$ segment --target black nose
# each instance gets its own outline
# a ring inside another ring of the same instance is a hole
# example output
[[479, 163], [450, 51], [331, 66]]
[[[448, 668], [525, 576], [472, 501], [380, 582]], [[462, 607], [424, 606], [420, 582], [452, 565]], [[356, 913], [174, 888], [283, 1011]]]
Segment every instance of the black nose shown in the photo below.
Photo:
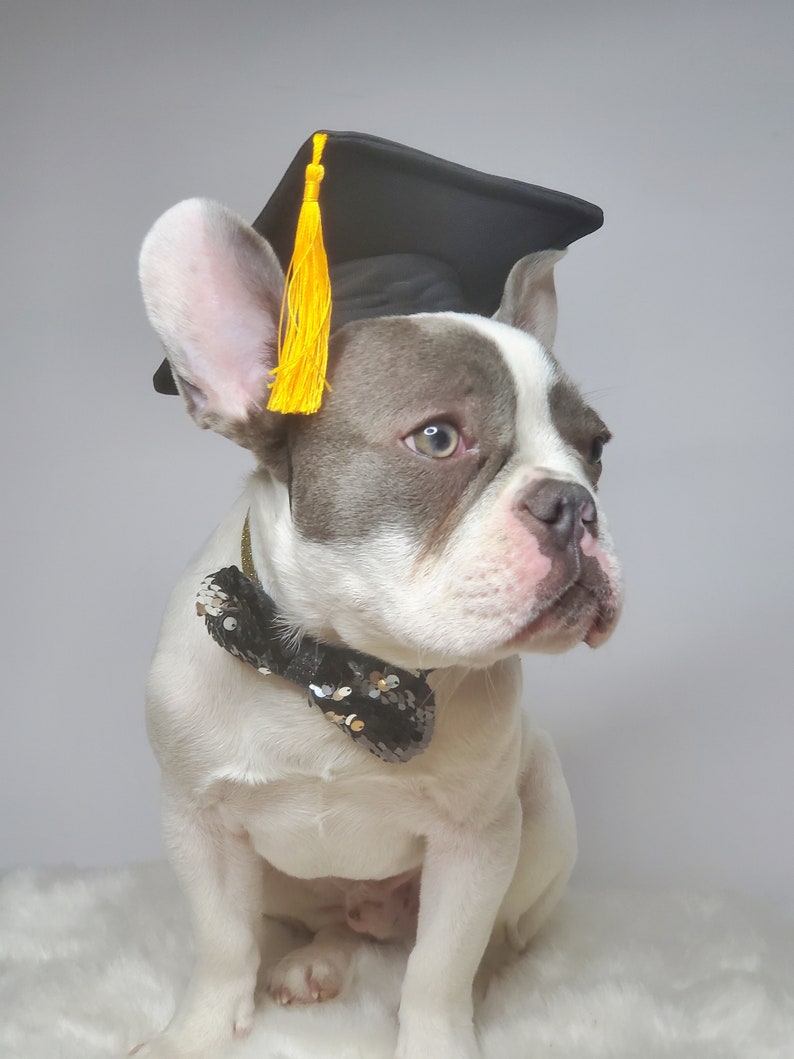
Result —
[[565, 547], [572, 541], [580, 541], [585, 525], [595, 537], [597, 530], [597, 518], [595, 504], [589, 491], [579, 484], [553, 479], [544, 479], [531, 484], [519, 499], [519, 503], [536, 519], [545, 524], [555, 542], [561, 547]]

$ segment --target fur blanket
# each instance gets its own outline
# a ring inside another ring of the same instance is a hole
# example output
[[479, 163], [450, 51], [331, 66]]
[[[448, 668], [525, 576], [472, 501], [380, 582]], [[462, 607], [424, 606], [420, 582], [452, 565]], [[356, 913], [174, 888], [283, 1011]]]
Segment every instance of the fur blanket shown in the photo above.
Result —
[[[752, 906], [735, 898], [635, 892], [587, 892], [572, 888], [556, 916], [526, 955], [496, 981], [476, 1015], [484, 1059], [672, 1059], [794, 1059], [794, 920], [782, 911]], [[121, 1059], [134, 1044], [167, 1022], [188, 975], [191, 959], [187, 915], [174, 879], [165, 864], [151, 864], [110, 871], [28, 870], [11, 872], [0, 878], [0, 1056], [4, 1059]], [[396, 1012], [405, 953], [394, 946], [363, 946], [349, 996], [308, 1009], [282, 1008], [263, 1000], [252, 1036], [228, 1050], [239, 1059], [391, 1059], [396, 1035]]]

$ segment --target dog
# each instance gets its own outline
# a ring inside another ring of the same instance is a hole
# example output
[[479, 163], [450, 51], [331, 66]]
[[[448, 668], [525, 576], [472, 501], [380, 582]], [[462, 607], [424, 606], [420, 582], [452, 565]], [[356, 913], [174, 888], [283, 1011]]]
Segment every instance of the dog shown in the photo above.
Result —
[[[257, 979], [279, 1004], [317, 1004], [342, 992], [362, 938], [400, 938], [412, 943], [401, 992], [396, 1059], [478, 1059], [472, 984], [524, 947], [556, 906], [576, 858], [576, 832], [570, 797], [550, 738], [531, 727], [520, 706], [520, 652], [562, 652], [582, 642], [596, 648], [611, 635], [621, 608], [621, 575], [596, 489], [609, 430], [562, 370], [551, 351], [557, 322], [554, 267], [562, 251], [539, 251], [514, 264], [495, 318], [448, 312], [360, 320], [343, 326], [330, 341], [327, 397], [314, 415], [280, 415], [263, 407], [276, 354], [284, 276], [272, 248], [250, 226], [217, 203], [194, 198], [167, 210], [144, 239], [140, 269], [144, 301], [192, 419], [251, 450], [257, 463], [243, 494], [178, 583], [168, 606], [148, 683], [147, 730], [162, 772], [164, 839], [191, 909], [197, 959], [189, 989], [167, 1029], [133, 1051], [141, 1059], [209, 1059], [252, 1030]], [[304, 688], [233, 643], [224, 651], [207, 631], [236, 626], [219, 571], [237, 570], [246, 552], [260, 591], [274, 602], [288, 655], [305, 641], [383, 661], [371, 672], [349, 665], [374, 707], [367, 721], [345, 702], [352, 689], [334, 680]], [[356, 743], [387, 709], [402, 723], [399, 680], [425, 690], [424, 731], [395, 746]], [[305, 931], [302, 944], [278, 958], [275, 937], [290, 929]]]

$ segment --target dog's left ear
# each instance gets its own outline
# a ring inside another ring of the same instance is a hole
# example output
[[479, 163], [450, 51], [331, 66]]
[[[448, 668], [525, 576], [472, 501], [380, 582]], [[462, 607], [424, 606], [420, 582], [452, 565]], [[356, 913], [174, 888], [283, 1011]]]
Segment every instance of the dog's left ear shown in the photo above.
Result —
[[552, 349], [556, 332], [557, 320], [557, 303], [554, 279], [554, 266], [565, 254], [566, 250], [545, 250], [524, 257], [514, 265], [508, 277], [500, 306], [494, 315], [494, 319], [530, 333], [548, 350]]
[[244, 429], [254, 416], [282, 419], [278, 413], [265, 413], [270, 370], [276, 366], [278, 331], [284, 276], [271, 246], [247, 223], [216, 202], [194, 198], [173, 206], [156, 222], [143, 243], [140, 260], [140, 277], [147, 313], [164, 346], [176, 384], [193, 419], [202, 427], [209, 427], [244, 444]]

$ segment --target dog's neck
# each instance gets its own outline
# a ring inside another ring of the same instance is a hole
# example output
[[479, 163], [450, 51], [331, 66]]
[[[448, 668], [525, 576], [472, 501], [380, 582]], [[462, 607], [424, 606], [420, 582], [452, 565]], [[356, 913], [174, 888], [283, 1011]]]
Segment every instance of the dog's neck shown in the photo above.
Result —
[[[322, 546], [297, 540], [291, 514], [289, 494], [285, 483], [273, 477], [267, 469], [260, 468], [252, 477], [243, 499], [249, 508], [238, 511], [242, 521], [238, 531], [240, 565], [247, 577], [259, 585], [273, 598], [286, 626], [293, 630], [297, 638], [308, 636], [341, 648], [349, 647], [409, 670], [437, 668], [428, 664], [414, 652], [378, 633], [378, 623], [362, 617], [361, 610], [352, 600], [346, 613], [343, 600], [328, 595], [328, 582], [336, 576], [336, 569], [356, 560], [345, 556], [343, 548], [328, 552]], [[363, 638], [353, 635], [347, 624], [366, 632]]]
[[402, 669], [350, 647], [326, 644], [308, 636], [292, 635], [273, 598], [263, 588], [252, 557], [250, 517], [246, 515], [239, 542], [242, 571], [232, 564], [204, 577], [199, 587], [196, 608], [213, 640], [237, 659], [255, 668], [265, 678], [280, 678], [306, 693], [309, 704], [319, 707], [325, 717], [365, 749], [384, 761], [399, 763], [409, 760], [428, 746], [434, 726], [435, 696], [427, 681], [427, 671]]
[[[294, 527], [286, 484], [261, 467], [252, 477], [234, 513], [237, 546], [226, 561], [242, 563], [242, 527], [249, 511], [248, 537], [253, 565], [263, 587], [275, 601], [284, 621], [298, 636], [307, 635], [325, 643], [343, 647], [348, 646], [408, 670], [419, 669], [440, 673], [450, 671], [444, 683], [455, 684], [473, 669], [487, 668], [503, 655], [474, 662], [469, 658], [435, 650], [426, 642], [413, 643], [410, 636], [400, 635], [400, 612], [406, 597], [415, 594], [410, 572], [410, 554], [392, 561], [391, 544], [372, 554], [365, 540], [326, 544], [303, 538]], [[363, 584], [370, 584], [369, 594], [363, 599], [358, 591]], [[395, 531], [395, 543], [397, 552], [402, 545]]]
[[[296, 643], [305, 643], [304, 653], [314, 653], [314, 646], [318, 640], [297, 629], [292, 628], [281, 612], [277, 602], [266, 590], [259, 576], [254, 560], [251, 540], [250, 509], [246, 514], [240, 536], [240, 557], [242, 574], [262, 592], [263, 598], [271, 604], [275, 613], [275, 622], [283, 631], [283, 637], [287, 642], [291, 639]], [[360, 668], [370, 667], [385, 674], [390, 668], [406, 669], [392, 660], [383, 659], [359, 650], [336, 637], [333, 641], [325, 641], [333, 650], [344, 653], [346, 657], [357, 662]], [[427, 673], [431, 670], [408, 666], [410, 672]]]

